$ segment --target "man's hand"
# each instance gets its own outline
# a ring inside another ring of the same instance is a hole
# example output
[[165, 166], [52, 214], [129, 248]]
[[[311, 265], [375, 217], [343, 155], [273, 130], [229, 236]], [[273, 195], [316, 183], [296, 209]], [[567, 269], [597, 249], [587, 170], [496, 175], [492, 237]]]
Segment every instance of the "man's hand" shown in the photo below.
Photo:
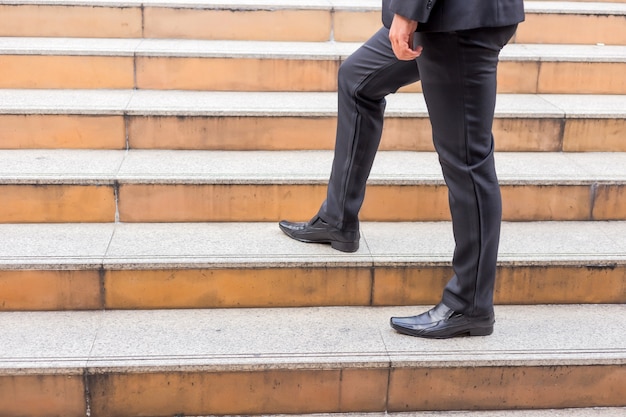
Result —
[[415, 47], [413, 44], [413, 35], [417, 28], [418, 22], [406, 18], [395, 13], [389, 32], [389, 36], [394, 54], [398, 59], [407, 61], [416, 59], [421, 53], [423, 48], [420, 46]]

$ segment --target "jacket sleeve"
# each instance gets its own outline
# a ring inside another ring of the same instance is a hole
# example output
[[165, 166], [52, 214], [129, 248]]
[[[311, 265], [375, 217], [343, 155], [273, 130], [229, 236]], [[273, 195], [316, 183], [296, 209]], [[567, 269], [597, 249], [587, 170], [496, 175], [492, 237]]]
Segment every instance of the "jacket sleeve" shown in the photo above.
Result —
[[392, 13], [397, 14], [409, 19], [423, 23], [427, 22], [434, 7], [438, 0], [390, 0], [389, 4], [389, 8]]

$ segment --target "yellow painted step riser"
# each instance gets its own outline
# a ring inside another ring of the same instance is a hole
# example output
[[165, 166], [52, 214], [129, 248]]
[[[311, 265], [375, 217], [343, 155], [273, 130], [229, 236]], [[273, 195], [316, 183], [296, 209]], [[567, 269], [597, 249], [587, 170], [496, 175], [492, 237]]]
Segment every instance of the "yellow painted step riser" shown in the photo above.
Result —
[[[512, 41], [516, 43], [571, 44], [593, 44], [602, 43], [608, 45], [626, 45], [626, 16], [601, 15], [552, 14], [534, 13], [527, 13], [525, 21], [518, 26], [518, 30]], [[348, 12], [336, 12], [335, 17], [335, 40], [346, 42], [361, 42], [369, 38], [381, 25], [379, 12], [364, 12], [360, 13]], [[576, 27], [577, 31], [572, 31], [571, 27]]]
[[[240, 185], [122, 185], [119, 191], [119, 213], [121, 221], [136, 222], [239, 221], [273, 221], [285, 218], [300, 218], [306, 216], [324, 200], [326, 185]], [[588, 186], [555, 186], [503, 186], [503, 219], [514, 221], [565, 220], [626, 220], [626, 185]], [[360, 216], [362, 221], [436, 221], [449, 219], [448, 193], [446, 186], [428, 185], [405, 186], [383, 185], [370, 185]], [[395, 202], [391, 208], [389, 201]]]
[[66, 37], [131, 38], [178, 38], [201, 39], [263, 40], [286, 41], [328, 41], [331, 31], [331, 12], [324, 10], [305, 10], [243, 11], [187, 9], [179, 8], [130, 7], [116, 8], [112, 7], [17, 5], [0, 5], [0, 36], [43, 36]]
[[[202, 118], [145, 117], [131, 119], [129, 125], [129, 147], [137, 149], [283, 150], [332, 150], [335, 142], [336, 118], [326, 117], [311, 118], [285, 117]], [[516, 119], [500, 118], [494, 120], [494, 132], [497, 151], [550, 151], [573, 150], [604, 150], [609, 151], [626, 150], [626, 143], [623, 139], [623, 132], [626, 127], [626, 121], [619, 119], [570, 119], [566, 121], [555, 119]], [[393, 150], [434, 151], [430, 122], [425, 118], [402, 118], [386, 117], [380, 150]]]
[[326, 10], [295, 10], [257, 11], [201, 10], [147, 7], [144, 13], [144, 37], [149, 38], [227, 39], [238, 40], [305, 41], [329, 41], [332, 25], [332, 17], [330, 12]]
[[0, 57], [0, 88], [17, 89], [37, 88], [42, 89], [58, 88], [63, 89], [96, 89], [100, 88], [115, 89], [130, 89], [135, 87], [134, 72], [134, 61], [132, 57], [73, 56], [10, 55]]
[[599, 43], [609, 45], [626, 45], [626, 16], [602, 16], [547, 14], [528, 14], [525, 22], [519, 26], [515, 39], [516, 43], [574, 44], [595, 44]]
[[[49, 88], [80, 89], [84, 88], [205, 90], [218, 91], [336, 91], [339, 61], [327, 60], [314, 60], [203, 58], [173, 58], [72, 56], [7, 55], [0, 60], [0, 88]], [[505, 61], [500, 64], [498, 80], [499, 93], [594, 94], [626, 94], [626, 63], [584, 62], [523, 62]], [[403, 91], [420, 91], [420, 84], [416, 83]]]
[[[367, 12], [316, 10], [239, 11], [146, 7], [142, 10], [138, 7], [100, 7], [43, 5], [0, 5], [0, 36], [20, 36], [166, 38], [298, 41], [326, 41], [331, 39], [331, 32], [337, 41], [362, 41], [368, 38], [381, 26], [380, 11]], [[526, 22], [521, 25], [515, 41], [521, 43], [585, 43], [626, 44], [626, 27], [623, 16], [572, 15], [528, 13]]]
[[[584, 366], [522, 367], [510, 366], [478, 367], [469, 369], [461, 368], [397, 368], [390, 373], [388, 407], [391, 411], [424, 410], [443, 411], [448, 410], [491, 409], [565, 408], [569, 406], [580, 407], [586, 402], [597, 403], [625, 404], [626, 400], [617, 398], [623, 394], [623, 389], [615, 389], [614, 384], [622, 384], [626, 377], [626, 366]], [[587, 383], [593, 384], [593, 393], [589, 392]], [[450, 390], [454, 390], [454, 395], [450, 395]], [[568, 391], [564, 395], [563, 389]]]
[[25, 222], [110, 222], [115, 221], [116, 202], [113, 188], [109, 186], [42, 185], [1, 185], [0, 189], [3, 196], [3, 203], [0, 207], [0, 222], [20, 223]]
[[[433, 267], [413, 266], [362, 268], [322, 268], [212, 269], [72, 271], [54, 270], [14, 270], [0, 271], [0, 311], [21, 311], [131, 309], [309, 307], [320, 306], [372, 306], [427, 305], [437, 303], [443, 289], [453, 272], [448, 266]], [[529, 267], [516, 265], [499, 267], [494, 300], [496, 304], [540, 304], [625, 303], [626, 266], [606, 267], [585, 267], [554, 265]]]
[[[333, 117], [172, 117], [49, 115], [0, 115], [0, 135], [3, 139], [2, 148], [7, 149], [125, 149], [127, 145], [132, 149], [193, 149], [216, 150], [333, 150], [337, 119]], [[626, 120], [620, 119], [496, 118], [493, 125], [497, 151], [593, 151], [626, 152], [626, 143], [624, 135]], [[433, 151], [430, 122], [425, 118], [401, 118], [387, 117], [380, 150], [400, 150]]]
[[98, 149], [124, 149], [126, 145], [124, 116], [56, 115], [25, 114], [21, 115], [0, 115], [0, 137], [2, 137], [2, 148], [7, 149]]
[[327, 60], [314, 61], [274, 59], [239, 59], [225, 58], [213, 59], [191, 58], [146, 58], [140, 57], [137, 61], [137, 88], [144, 89], [210, 90], [217, 91], [335, 91], [337, 84], [337, 74], [339, 67], [339, 61]]
[[33, 417], [56, 415], [71, 417], [85, 416], [86, 407], [85, 394], [89, 395], [90, 416], [178, 415], [184, 410], [185, 415], [296, 414], [342, 412], [400, 412], [422, 410], [511, 409], [524, 408], [568, 408], [602, 406], [624, 406], [622, 383], [626, 377], [626, 367], [615, 365], [582, 365], [578, 366], [506, 366], [443, 368], [423, 367], [410, 368], [402, 366], [378, 368], [354, 367], [292, 370], [274, 369], [251, 371], [212, 372], [188, 371], [169, 372], [165, 370], [148, 373], [114, 373], [75, 375], [34, 375], [0, 376], [0, 414]]
[[47, 5], [0, 5], [0, 36], [27, 36], [78, 37], [116, 38], [142, 38], [142, 22], [141, 9], [137, 7], [124, 8], [79, 6]]
[[[54, 185], [0, 185], [3, 201], [0, 209], [0, 223], [78, 222], [110, 222], [115, 220], [117, 207], [120, 222], [255, 221], [275, 221], [285, 218], [305, 220], [325, 198], [326, 185], [202, 185], [122, 184], [117, 191], [113, 185]], [[511, 221], [593, 220], [626, 220], [626, 184], [603, 185], [502, 185], [503, 219]], [[432, 221], [449, 220], [448, 195], [446, 186], [440, 185], [373, 185], [368, 186], [368, 192], [360, 216], [362, 221]]]

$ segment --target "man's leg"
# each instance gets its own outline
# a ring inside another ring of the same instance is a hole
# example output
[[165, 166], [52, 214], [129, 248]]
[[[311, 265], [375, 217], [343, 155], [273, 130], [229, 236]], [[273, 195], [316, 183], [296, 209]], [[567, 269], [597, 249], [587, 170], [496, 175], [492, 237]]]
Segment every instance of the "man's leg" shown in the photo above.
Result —
[[338, 85], [338, 118], [334, 158], [326, 198], [317, 215], [309, 223], [294, 223], [281, 220], [280, 227], [290, 237], [304, 242], [329, 243], [336, 249], [348, 252], [358, 250], [359, 228], [358, 215], [364, 198], [366, 183], [381, 139], [386, 96], [396, 91], [401, 87], [420, 80], [416, 61], [398, 61], [391, 48], [388, 29], [382, 28], [340, 66]]
[[423, 337], [451, 337], [464, 334], [477, 335], [490, 334], [493, 328], [493, 298], [502, 209], [500, 192], [494, 164], [494, 145], [492, 130], [496, 96], [496, 77], [499, 51], [514, 33], [515, 26], [501, 28], [487, 28], [449, 33], [420, 33], [418, 42], [424, 49], [417, 61], [422, 79], [422, 86], [433, 130], [433, 138], [448, 189], [453, 228], [456, 245], [452, 261], [455, 274], [445, 288], [441, 304], [423, 315], [407, 318], [392, 318], [392, 326], [401, 332]]
[[338, 120], [334, 158], [328, 187], [327, 198], [319, 213], [320, 217], [334, 227], [344, 230], [358, 230], [358, 215], [364, 198], [366, 184], [380, 141], [387, 95], [396, 92], [400, 87], [419, 81], [419, 76], [416, 61], [399, 61], [393, 53], [389, 39], [389, 31], [383, 28], [344, 62], [339, 70], [338, 101]]
[[420, 38], [424, 51], [418, 62], [423, 79], [422, 84], [433, 129], [433, 138], [449, 193], [450, 207], [456, 246], [453, 259], [454, 276], [445, 289], [442, 302], [455, 311], [469, 315], [482, 317], [493, 315], [493, 298], [502, 209], [500, 192], [494, 164], [494, 144], [492, 129], [496, 97], [496, 79], [499, 52], [515, 31], [515, 27], [477, 29], [449, 34], [423, 34]]

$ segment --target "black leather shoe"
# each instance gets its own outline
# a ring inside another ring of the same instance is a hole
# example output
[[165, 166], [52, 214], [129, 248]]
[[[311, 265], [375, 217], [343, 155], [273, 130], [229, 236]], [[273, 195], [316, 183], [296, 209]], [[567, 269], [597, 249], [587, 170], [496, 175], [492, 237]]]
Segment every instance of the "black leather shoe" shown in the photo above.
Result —
[[285, 234], [294, 239], [302, 242], [311, 243], [330, 243], [331, 247], [342, 252], [354, 252], [358, 250], [359, 246], [360, 233], [356, 231], [349, 232], [340, 230], [326, 223], [320, 218], [316, 216], [310, 222], [291, 222], [283, 220], [279, 222], [279, 227]]
[[471, 317], [455, 312], [442, 303], [440, 303], [430, 310], [417, 316], [405, 317], [392, 317], [390, 323], [393, 328], [400, 333], [418, 337], [438, 339], [450, 338], [460, 336], [485, 336], [493, 333], [493, 327], [495, 320], [493, 315], [486, 317]]

